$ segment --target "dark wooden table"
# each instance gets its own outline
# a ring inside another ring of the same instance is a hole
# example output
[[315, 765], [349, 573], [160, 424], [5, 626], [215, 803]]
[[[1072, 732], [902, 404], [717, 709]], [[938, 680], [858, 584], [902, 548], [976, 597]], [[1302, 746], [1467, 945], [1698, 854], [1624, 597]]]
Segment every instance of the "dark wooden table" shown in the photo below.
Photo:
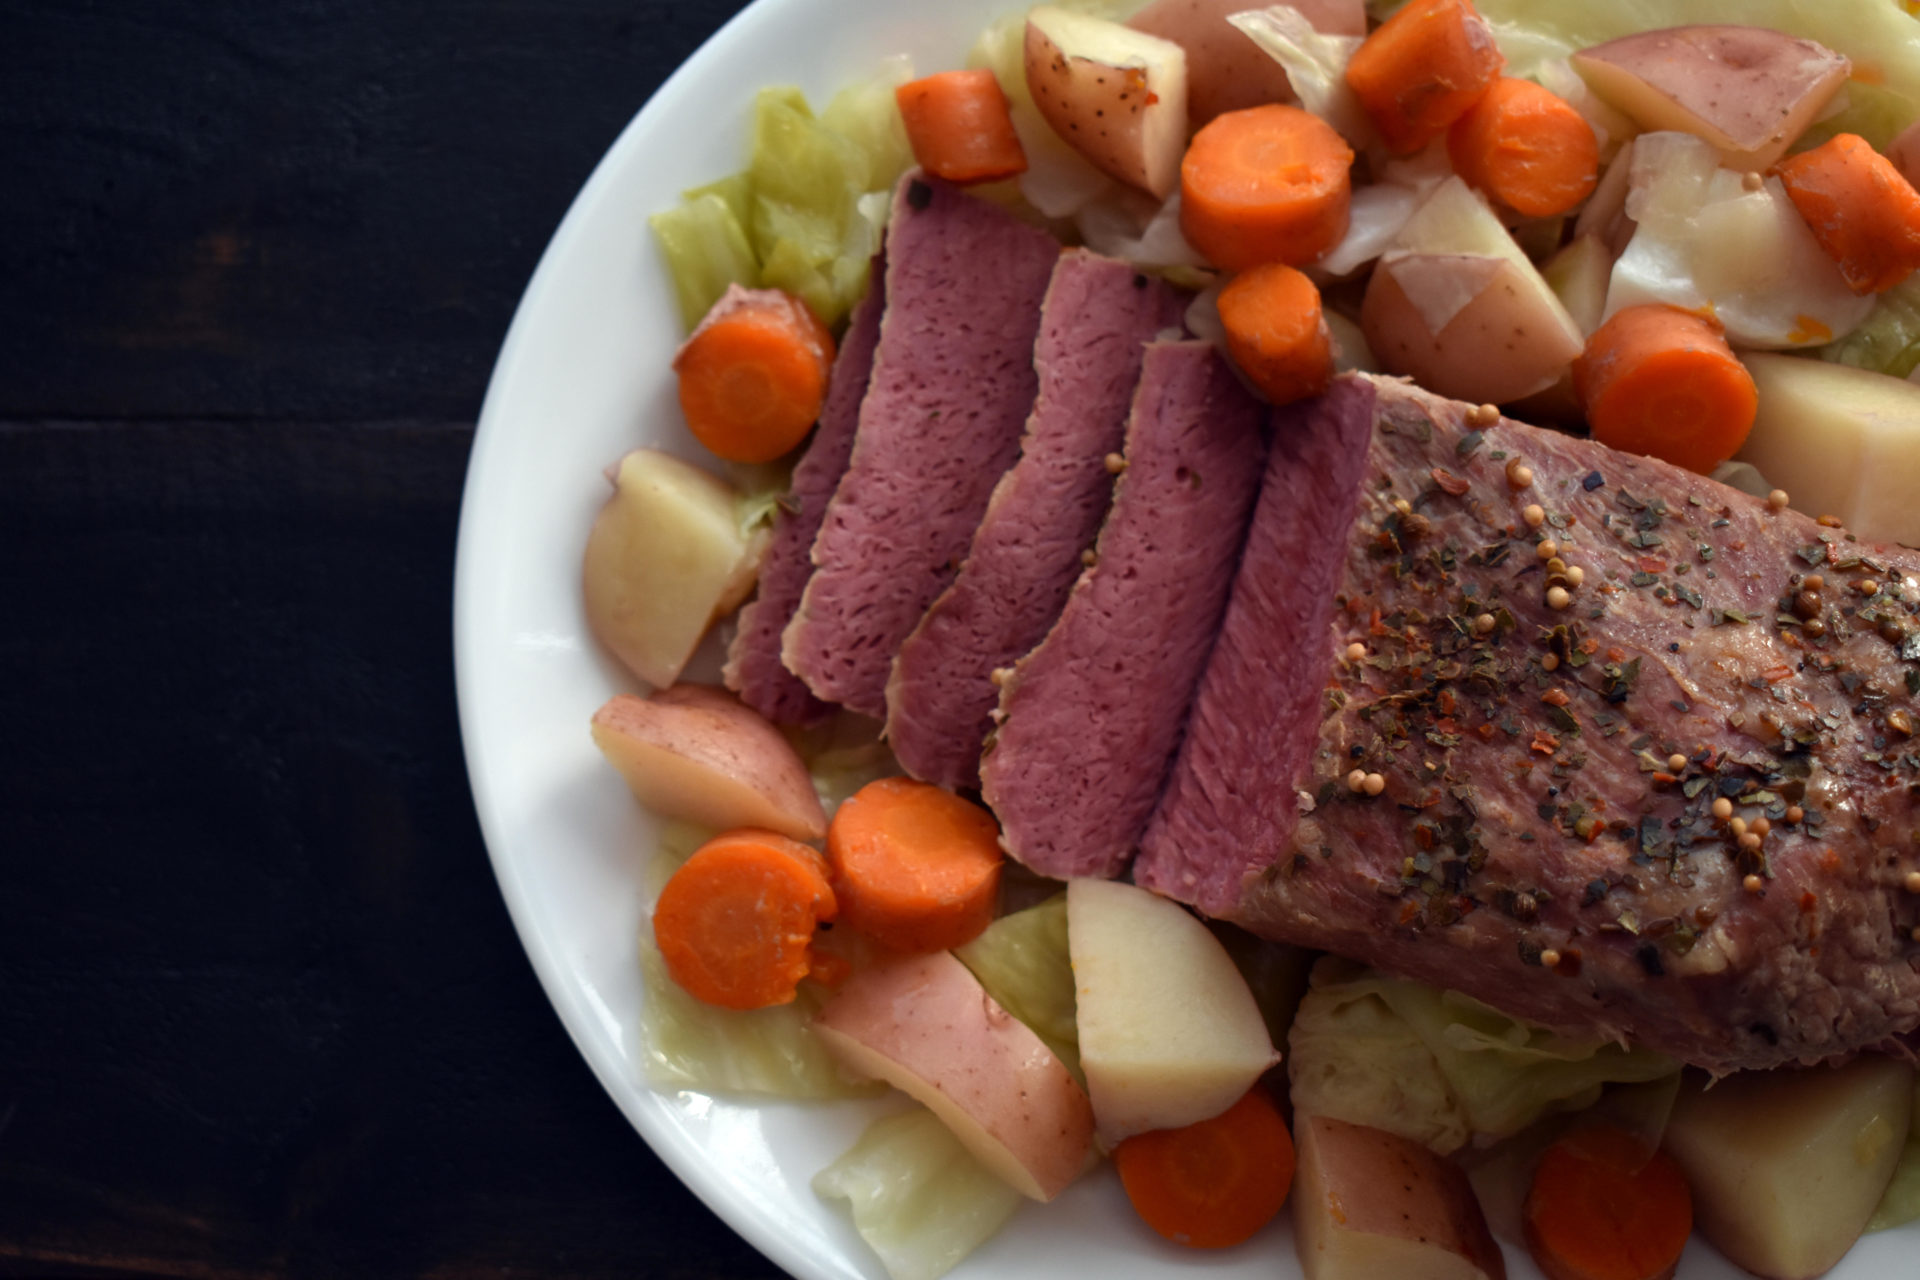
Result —
[[682, 1189], [602, 1095], [548, 1007], [508, 922], [474, 819], [455, 721], [450, 614], [455, 522], [471, 434], [494, 353], [538, 254], [593, 163], [661, 79], [739, 5], [739, 0], [10, 0], [0, 7], [0, 825], [0, 1275], [257, 1277], [513, 1276], [744, 1277], [776, 1273]]

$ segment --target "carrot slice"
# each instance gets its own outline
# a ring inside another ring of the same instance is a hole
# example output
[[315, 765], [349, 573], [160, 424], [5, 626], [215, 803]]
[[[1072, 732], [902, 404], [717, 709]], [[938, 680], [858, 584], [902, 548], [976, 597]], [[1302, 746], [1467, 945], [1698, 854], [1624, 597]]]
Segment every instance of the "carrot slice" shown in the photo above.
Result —
[[1525, 1236], [1530, 1252], [1549, 1280], [1665, 1280], [1674, 1273], [1692, 1226], [1691, 1192], [1683, 1174], [1672, 1158], [1619, 1129], [1600, 1126], [1575, 1131], [1549, 1147], [1538, 1166], [1525, 1206]]
[[1222, 1115], [1178, 1129], [1145, 1132], [1123, 1140], [1112, 1154], [1130, 1202], [1143, 1220], [1165, 1239], [1194, 1248], [1225, 1248], [1244, 1242], [1275, 1216], [1289, 1195], [1295, 1168], [1294, 1147], [1285, 1122], [1264, 1087], [1257, 1084]]
[[1225, 331], [1227, 350], [1247, 378], [1275, 404], [1283, 404], [1324, 392], [1334, 373], [1330, 333], [1324, 318], [1319, 290], [1301, 271], [1280, 263], [1268, 263], [1236, 275], [1219, 294], [1218, 308]]
[[915, 80], [896, 88], [896, 99], [914, 157], [921, 167], [943, 179], [962, 184], [1009, 178], [1027, 170], [1027, 160], [1012, 122], [1008, 101], [992, 71], [984, 69], [947, 71]]
[[677, 354], [672, 365], [678, 375], [679, 400], [689, 428], [700, 442], [720, 457], [737, 462], [768, 462], [791, 451], [807, 434], [820, 412], [834, 355], [833, 337], [802, 301], [778, 290], [734, 286], [716, 303]]
[[1759, 400], [1751, 375], [1730, 350], [1716, 323], [1698, 314], [1658, 303], [1624, 308], [1593, 333], [1572, 368], [1574, 389], [1584, 407], [1593, 437], [1612, 448], [1654, 456], [1704, 474], [1738, 450], [1752, 427]]
[[896, 776], [869, 783], [839, 807], [828, 829], [827, 849], [844, 923], [887, 947], [902, 951], [925, 952], [950, 949], [976, 937], [992, 921], [1002, 863], [997, 824], [985, 810], [935, 786]]
[[1920, 266], [1920, 195], [1898, 169], [1860, 136], [1841, 133], [1820, 146], [1784, 160], [1775, 170], [1793, 203], [1826, 253], [1835, 261], [1848, 285], [1857, 294], [1879, 293], [1896, 286]]
[[1455, 171], [1468, 183], [1527, 217], [1548, 217], [1567, 212], [1584, 201], [1598, 183], [1598, 140], [1586, 119], [1567, 101], [1532, 81], [1502, 76], [1448, 131], [1448, 149]]
[[816, 965], [811, 946], [817, 923], [833, 919], [837, 905], [825, 862], [815, 850], [771, 831], [743, 828], [718, 836], [697, 850], [666, 882], [652, 916], [655, 938], [670, 975], [685, 991], [708, 1003], [740, 1011], [791, 1002], [798, 984]]
[[1345, 236], [1349, 223], [1352, 151], [1338, 133], [1317, 117], [1297, 107], [1270, 104], [1219, 115], [1195, 135], [1182, 161], [1180, 225], [1188, 241], [1214, 264], [1233, 271], [1275, 261], [1301, 266], [1322, 256]]
[[1413, 0], [1370, 34], [1349, 60], [1345, 78], [1389, 149], [1401, 155], [1416, 151], [1441, 135], [1481, 97], [1506, 65], [1490, 28], [1468, 0]]

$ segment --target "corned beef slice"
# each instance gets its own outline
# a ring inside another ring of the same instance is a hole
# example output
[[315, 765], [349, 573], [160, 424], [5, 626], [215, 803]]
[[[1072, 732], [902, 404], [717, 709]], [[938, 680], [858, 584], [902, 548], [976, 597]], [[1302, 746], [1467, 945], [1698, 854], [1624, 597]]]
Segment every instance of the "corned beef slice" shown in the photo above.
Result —
[[818, 721], [830, 710], [781, 662], [782, 633], [797, 609], [813, 568], [809, 552], [851, 454], [860, 405], [868, 386], [885, 298], [884, 259], [875, 257], [869, 290], [855, 310], [838, 350], [819, 424], [794, 472], [787, 502], [775, 512], [773, 535], [760, 571], [757, 596], [742, 609], [722, 679], [746, 704], [776, 723], [801, 724]]
[[[1902, 890], [1916, 856], [1914, 690], [1920, 686], [1920, 554], [1862, 543], [1673, 466], [1506, 421], [1470, 430], [1464, 407], [1389, 380], [1345, 378], [1318, 402], [1285, 414], [1233, 597], [1167, 792], [1143, 840], [1137, 880], [1270, 937], [1330, 949], [1569, 1031], [1626, 1037], [1716, 1071], [1809, 1061], [1896, 1042], [1920, 1026], [1920, 895]], [[1721, 797], [1746, 824], [1770, 823], [1757, 850], [1711, 812]], [[1535, 553], [1542, 537], [1584, 578], [1575, 586]], [[1382, 776], [1383, 794], [1350, 789], [1352, 771]], [[1510, 487], [1507, 459], [1532, 469], [1529, 488]], [[1550, 586], [1568, 591], [1568, 608], [1549, 607]], [[1826, 580], [1816, 599], [1803, 596], [1812, 573]], [[1545, 509], [1538, 531], [1524, 517], [1529, 503]]]
[[1081, 575], [1052, 631], [1003, 679], [999, 722], [981, 766], [983, 794], [1003, 825], [1003, 845], [1027, 866], [1051, 876], [1114, 876], [1124, 869], [1165, 781], [1192, 695], [1220, 623], [1262, 470], [1264, 413], [1208, 343], [1159, 341], [1147, 349], [1126, 438], [1126, 465], [1097, 543], [1095, 564]]
[[901, 764], [915, 776], [955, 789], [977, 786], [980, 754], [999, 695], [991, 672], [1012, 664], [1040, 642], [1062, 609], [1105, 515], [1113, 486], [1104, 458], [1121, 448], [1145, 344], [1165, 329], [1179, 327], [1186, 299], [1163, 281], [1139, 274], [1130, 264], [1075, 249], [1060, 256], [1044, 301], [1034, 357], [1040, 388], [1014, 465], [1000, 477], [958, 577], [933, 604], [899, 650], [887, 690], [887, 736]]
[[1042, 300], [1060, 248], [1051, 237], [996, 207], [922, 174], [909, 174], [896, 192], [889, 230], [885, 308], [867, 394], [862, 404], [850, 463], [830, 503], [812, 551], [815, 570], [783, 639], [782, 660], [818, 697], [879, 719], [886, 714], [885, 691], [893, 656], [933, 599], [952, 581], [997, 480], [1017, 456], [1020, 434], [1036, 393], [1033, 351]]

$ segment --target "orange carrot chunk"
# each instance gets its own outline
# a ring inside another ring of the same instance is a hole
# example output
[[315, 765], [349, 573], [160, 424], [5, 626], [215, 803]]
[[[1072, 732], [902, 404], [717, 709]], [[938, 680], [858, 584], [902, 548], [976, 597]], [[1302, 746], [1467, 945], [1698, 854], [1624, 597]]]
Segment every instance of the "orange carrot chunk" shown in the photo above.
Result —
[[1274, 404], [1283, 404], [1322, 393], [1330, 382], [1334, 369], [1330, 334], [1323, 315], [1320, 294], [1314, 283], [1299, 270], [1280, 263], [1267, 263], [1236, 275], [1222, 290], [1217, 301], [1229, 354], [1247, 378]]
[[1413, 0], [1370, 34], [1347, 64], [1346, 80], [1389, 148], [1398, 155], [1415, 152], [1437, 138], [1478, 101], [1506, 65], [1490, 28], [1468, 0]]
[[1193, 1248], [1225, 1248], [1244, 1242], [1276, 1215], [1288, 1196], [1295, 1169], [1295, 1152], [1287, 1126], [1264, 1087], [1257, 1085], [1220, 1116], [1178, 1129], [1145, 1132], [1123, 1140], [1112, 1154], [1128, 1198], [1141, 1218], [1163, 1238]]
[[1293, 106], [1270, 104], [1219, 115], [1195, 135], [1181, 163], [1181, 228], [1189, 243], [1214, 264], [1233, 271], [1275, 261], [1301, 266], [1322, 256], [1345, 236], [1349, 223], [1353, 153], [1339, 134], [1317, 116]]
[[1549, 217], [1567, 212], [1584, 201], [1598, 183], [1598, 140], [1586, 119], [1567, 101], [1531, 81], [1501, 76], [1448, 130], [1448, 151], [1455, 170], [1465, 181], [1527, 217]]
[[770, 831], [744, 827], [717, 837], [698, 849], [667, 881], [654, 908], [654, 936], [670, 975], [686, 991], [704, 1002], [743, 1011], [793, 1001], [797, 986], [816, 966], [811, 947], [817, 924], [834, 918], [837, 904], [824, 860], [812, 848]]
[[693, 436], [718, 456], [736, 462], [768, 462], [791, 451], [804, 438], [819, 415], [834, 355], [833, 337], [802, 301], [778, 290], [733, 287], [712, 308], [674, 358], [680, 404]]
[[1749, 373], [1728, 347], [1717, 324], [1699, 314], [1660, 304], [1623, 308], [1590, 336], [1582, 354], [1573, 364], [1573, 382], [1594, 438], [1615, 449], [1654, 456], [1704, 474], [1736, 452], [1750, 432], [1757, 409], [1757, 390]]
[[908, 953], [952, 949], [977, 936], [992, 921], [1002, 862], [997, 824], [985, 810], [935, 786], [896, 776], [868, 784], [839, 807], [828, 829], [827, 850], [844, 923], [887, 947]]
[[1898, 285], [1920, 265], [1920, 194], [1890, 161], [1859, 136], [1842, 133], [1818, 147], [1782, 161], [1775, 170], [1795, 206], [1826, 253], [1836, 262], [1848, 286], [1857, 294], [1879, 293]]
[[947, 71], [912, 81], [896, 89], [896, 99], [914, 157], [921, 167], [944, 180], [963, 184], [1007, 178], [1026, 171], [1028, 163], [1012, 122], [1008, 101], [990, 69]]
[[1664, 1153], [1651, 1149], [1640, 1139], [1612, 1127], [1594, 1127], [1576, 1131], [1551, 1146], [1539, 1163], [1525, 1206], [1525, 1235], [1530, 1253], [1549, 1280], [1665, 1280], [1673, 1274], [1692, 1228], [1691, 1191], [1678, 1165]]

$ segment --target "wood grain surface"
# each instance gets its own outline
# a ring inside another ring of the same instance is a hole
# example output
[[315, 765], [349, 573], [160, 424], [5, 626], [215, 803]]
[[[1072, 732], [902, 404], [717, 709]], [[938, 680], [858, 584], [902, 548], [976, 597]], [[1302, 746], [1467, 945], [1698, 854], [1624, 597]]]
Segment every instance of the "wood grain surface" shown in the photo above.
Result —
[[472, 428], [495, 351], [538, 253], [597, 158], [664, 76], [739, 5], [691, 0], [11, 0], [0, 13], [0, 721], [0, 1275], [256, 1277], [767, 1277], [776, 1271], [682, 1190], [603, 1096], [546, 1003], [509, 924], [474, 821], [458, 740], [450, 661], [454, 526]]

